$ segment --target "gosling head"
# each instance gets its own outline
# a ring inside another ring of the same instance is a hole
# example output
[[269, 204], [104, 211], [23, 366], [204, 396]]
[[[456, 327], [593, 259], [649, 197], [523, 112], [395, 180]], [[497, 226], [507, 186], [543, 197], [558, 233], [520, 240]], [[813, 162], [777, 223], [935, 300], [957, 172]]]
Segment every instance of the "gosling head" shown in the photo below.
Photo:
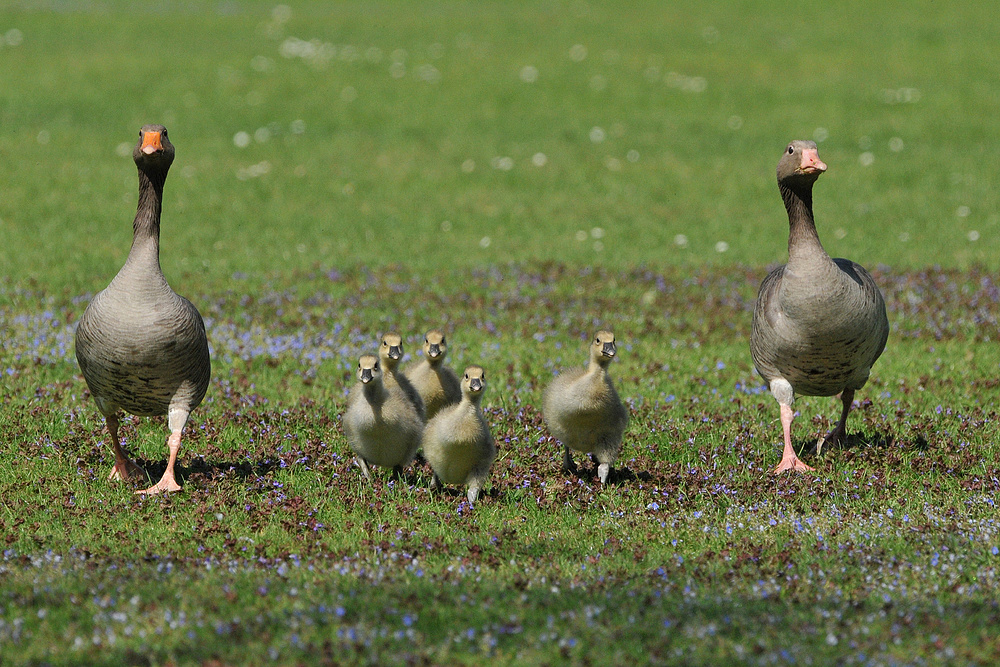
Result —
[[381, 379], [381, 371], [378, 358], [373, 355], [362, 355], [359, 360], [357, 373], [358, 379], [363, 385], [367, 385], [373, 381]]
[[402, 340], [400, 335], [390, 331], [382, 336], [379, 351], [379, 357], [385, 367], [392, 369], [397, 365], [403, 354]]
[[429, 363], [436, 365], [444, 360], [447, 349], [446, 336], [438, 330], [432, 330], [427, 332], [423, 345], [423, 349], [425, 356]]
[[615, 337], [612, 332], [605, 330], [601, 330], [596, 333], [591, 346], [591, 359], [602, 366], [606, 366], [615, 358], [617, 351]]
[[476, 365], [466, 367], [462, 381], [462, 386], [463, 394], [467, 395], [470, 399], [478, 401], [480, 399], [485, 388], [485, 373], [483, 368]]

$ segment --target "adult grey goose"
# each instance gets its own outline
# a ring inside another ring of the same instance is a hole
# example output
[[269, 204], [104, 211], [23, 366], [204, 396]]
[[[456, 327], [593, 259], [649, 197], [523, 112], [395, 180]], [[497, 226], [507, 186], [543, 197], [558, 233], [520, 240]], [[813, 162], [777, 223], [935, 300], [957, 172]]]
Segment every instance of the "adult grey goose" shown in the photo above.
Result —
[[623, 435], [628, 422], [628, 412], [616, 391], [607, 369], [618, 352], [613, 332], [602, 330], [596, 333], [589, 347], [589, 362], [587, 367], [565, 372], [557, 376], [546, 389], [543, 395], [543, 417], [551, 434], [564, 445], [563, 471], [575, 471], [571, 450], [590, 453], [598, 465], [598, 476], [603, 485], [607, 482], [610, 471], [620, 452]]
[[[762, 282], [754, 311], [750, 344], [753, 361], [780, 407], [784, 444], [782, 459], [774, 472], [814, 470], [797, 458], [791, 444], [792, 405], [795, 395], [830, 396], [840, 394], [842, 405], [840, 420], [825, 441], [835, 445], [845, 434], [847, 419], [855, 392], [866, 384], [872, 367], [885, 348], [889, 327], [883, 297], [871, 276], [864, 268], [850, 260], [830, 257], [822, 247], [814, 224], [812, 193], [813, 184], [828, 167], [820, 160], [816, 143], [809, 141], [793, 141], [787, 147], [777, 167], [777, 180], [789, 219], [788, 262], [770, 273]], [[818, 453], [823, 445], [822, 439], [817, 446]]]
[[105, 418], [114, 449], [115, 463], [108, 478], [128, 480], [146, 475], [120, 445], [118, 430], [120, 409], [138, 416], [167, 415], [170, 434], [167, 439], [169, 456], [166, 469], [157, 483], [137, 493], [156, 493], [180, 490], [173, 471], [181, 443], [181, 434], [191, 411], [199, 405], [206, 393], [210, 377], [210, 357], [205, 327], [199, 311], [186, 299], [173, 292], [163, 275], [159, 263], [159, 241], [163, 186], [175, 152], [163, 125], [144, 125], [132, 155], [138, 169], [139, 194], [132, 245], [124, 265], [105, 290], [95, 296], [81, 318], [76, 333], [76, 357], [95, 402]]

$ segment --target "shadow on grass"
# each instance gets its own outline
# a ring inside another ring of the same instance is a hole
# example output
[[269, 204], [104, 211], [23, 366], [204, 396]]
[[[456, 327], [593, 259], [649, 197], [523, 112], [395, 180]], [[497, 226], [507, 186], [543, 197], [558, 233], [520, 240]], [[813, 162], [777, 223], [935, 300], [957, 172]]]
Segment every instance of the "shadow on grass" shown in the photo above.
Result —
[[877, 433], [873, 435], [857, 433], [855, 434], [848, 434], [836, 444], [831, 444], [818, 440], [814, 442], [806, 441], [801, 443], [802, 452], [815, 456], [820, 442], [823, 442], [821, 455], [829, 451], [852, 451], [857, 453], [867, 450], [885, 451], [894, 448], [901, 448], [905, 450], [926, 452], [931, 449], [929, 442], [922, 436], [918, 436], [911, 442], [898, 440], [893, 435]]
[[[211, 483], [224, 478], [235, 478], [240, 480], [255, 479], [266, 476], [275, 469], [281, 466], [281, 461], [272, 459], [257, 462], [249, 461], [207, 461], [203, 458], [197, 456], [189, 466], [176, 465], [175, 472], [178, 482], [182, 487], [189, 483], [200, 485]], [[166, 460], [151, 461], [143, 459], [135, 459], [136, 463], [144, 469], [152, 483], [156, 482], [162, 475], [166, 468]]]
[[[630, 482], [650, 482], [654, 480], [654, 475], [645, 470], [635, 471], [626, 466], [622, 467], [612, 466], [608, 475], [607, 486], [615, 486], [624, 485]], [[601, 486], [598, 474], [598, 461], [591, 455], [589, 455], [590, 464], [581, 462], [575, 464], [573, 469], [569, 471], [561, 468], [561, 473], [568, 479], [576, 478], [595, 486]]]

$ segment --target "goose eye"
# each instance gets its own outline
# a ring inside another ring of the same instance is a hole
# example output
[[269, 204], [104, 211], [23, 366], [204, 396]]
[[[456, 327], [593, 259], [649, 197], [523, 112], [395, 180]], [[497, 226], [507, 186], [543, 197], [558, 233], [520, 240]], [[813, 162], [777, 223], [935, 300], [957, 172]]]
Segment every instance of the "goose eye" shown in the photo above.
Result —
[[374, 370], [378, 370], [379, 368], [379, 364], [380, 363], [376, 362], [373, 367]]
[[794, 147], [791, 145], [789, 145], [787, 149], [787, 153], [790, 155], [794, 153]]

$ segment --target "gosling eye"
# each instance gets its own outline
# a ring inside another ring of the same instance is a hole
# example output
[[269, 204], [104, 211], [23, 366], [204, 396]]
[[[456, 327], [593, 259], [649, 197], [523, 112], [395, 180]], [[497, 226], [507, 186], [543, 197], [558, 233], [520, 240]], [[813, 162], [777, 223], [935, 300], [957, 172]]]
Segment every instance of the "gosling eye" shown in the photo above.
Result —
[[373, 367], [374, 370], [378, 370], [379, 368], [379, 364], [380, 363], [376, 362]]
[[794, 152], [794, 147], [791, 145], [789, 145], [786, 151], [789, 155], [793, 154]]

